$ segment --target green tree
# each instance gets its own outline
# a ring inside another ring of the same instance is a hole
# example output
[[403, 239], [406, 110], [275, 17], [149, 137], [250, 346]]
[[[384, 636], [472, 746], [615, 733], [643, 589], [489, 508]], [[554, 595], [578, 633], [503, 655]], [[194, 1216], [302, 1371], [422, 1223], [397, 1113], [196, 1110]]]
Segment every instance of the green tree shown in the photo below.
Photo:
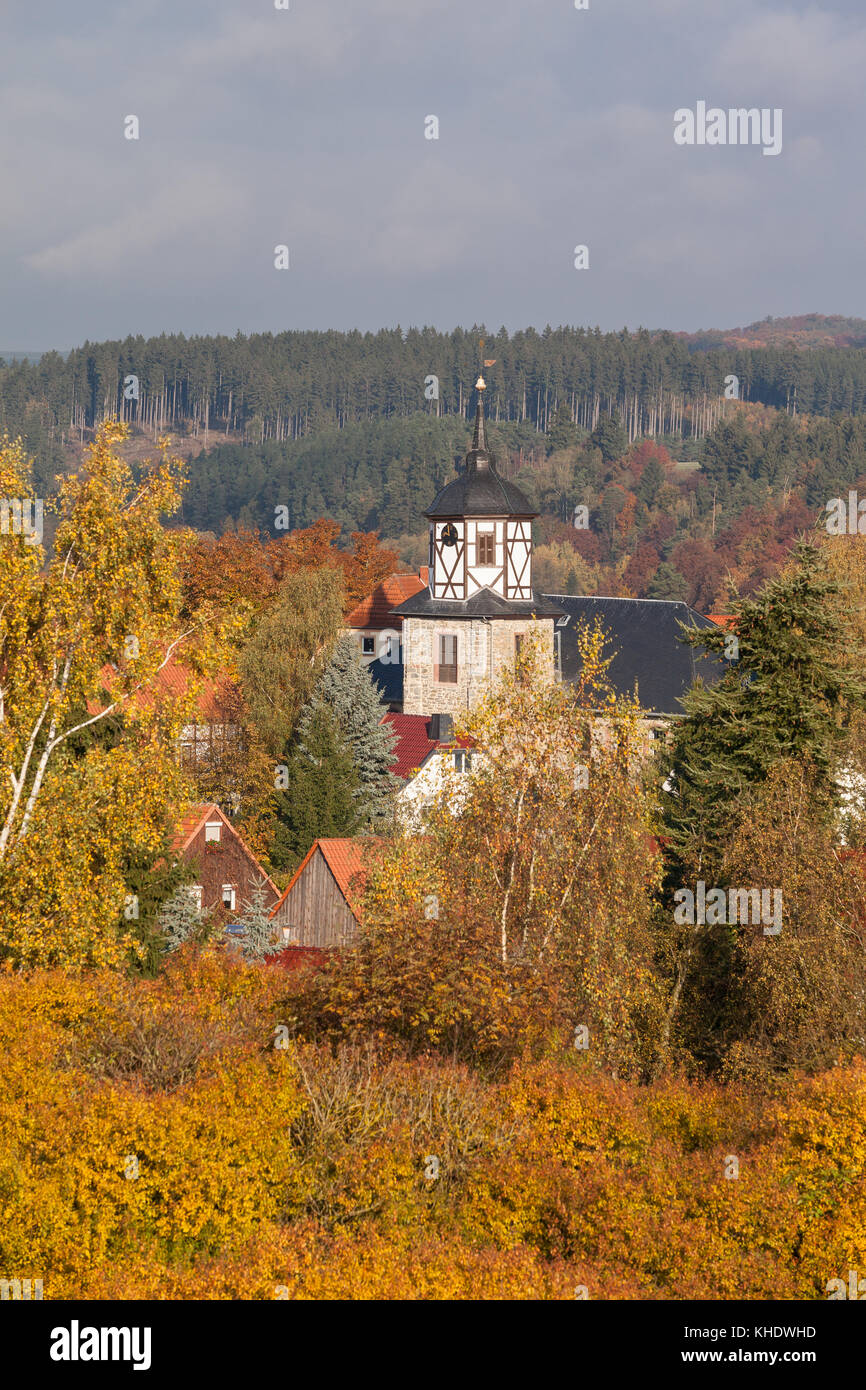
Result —
[[202, 943], [209, 934], [212, 923], [212, 914], [200, 910], [189, 886], [183, 884], [163, 904], [158, 915], [158, 925], [163, 934], [165, 951], [172, 953], [188, 942], [194, 940]]
[[358, 776], [355, 804], [364, 823], [376, 825], [389, 817], [398, 780], [390, 773], [395, 736], [381, 721], [384, 713], [378, 692], [364, 663], [360, 660], [354, 640], [346, 635], [337, 641], [330, 659], [299, 725], [300, 734], [305, 738], [309, 721], [318, 709], [327, 709], [333, 717], [336, 728], [354, 762]]
[[674, 601], [685, 601], [689, 590], [688, 582], [676, 567], [670, 561], [665, 561], [660, 564], [647, 589], [647, 598]]
[[673, 751], [673, 792], [666, 805], [667, 834], [681, 861], [706, 875], [716, 866], [737, 824], [738, 815], [751, 789], [764, 782], [773, 767], [786, 759], [808, 760], [815, 770], [815, 786], [835, 803], [838, 799], [834, 781], [836, 758], [844, 739], [843, 719], [865, 705], [866, 685], [859, 669], [852, 669], [840, 635], [846, 628], [846, 605], [840, 585], [830, 573], [827, 556], [821, 547], [800, 541], [791, 563], [752, 598], [735, 602], [736, 631], [704, 630], [685, 635], [689, 644], [730, 659], [730, 668], [712, 688], [697, 682], [685, 699], [686, 718], [677, 726]]
[[608, 465], [620, 459], [625, 453], [628, 447], [628, 437], [618, 414], [612, 415], [603, 415], [591, 436], [592, 444], [601, 451], [604, 464]]
[[333, 715], [327, 707], [320, 705], [306, 712], [298, 738], [288, 758], [288, 788], [276, 794], [277, 820], [270, 858], [277, 869], [294, 870], [315, 839], [349, 836], [359, 829], [362, 821], [357, 798], [359, 778], [352, 754], [341, 737]]
[[654, 506], [657, 500], [660, 489], [665, 480], [664, 468], [656, 455], [652, 455], [647, 461], [636, 489], [637, 498], [648, 507]]
[[566, 402], [561, 402], [555, 414], [551, 420], [547, 435], [547, 454], [573, 447], [578, 443], [579, 437], [577, 429], [573, 422], [571, 409]]
[[261, 617], [254, 633], [240, 654], [239, 661], [243, 693], [249, 717], [259, 734], [266, 750], [276, 760], [282, 752], [302, 707], [309, 697], [324, 667], [342, 621], [343, 597], [342, 577], [333, 568], [302, 570], [286, 577], [276, 600]]
[[270, 918], [264, 891], [264, 880], [258, 880], [249, 899], [242, 904], [242, 915], [240, 919], [245, 929], [242, 945], [242, 950], [245, 960], [252, 963], [260, 963], [280, 949], [279, 945], [274, 943], [274, 928]]

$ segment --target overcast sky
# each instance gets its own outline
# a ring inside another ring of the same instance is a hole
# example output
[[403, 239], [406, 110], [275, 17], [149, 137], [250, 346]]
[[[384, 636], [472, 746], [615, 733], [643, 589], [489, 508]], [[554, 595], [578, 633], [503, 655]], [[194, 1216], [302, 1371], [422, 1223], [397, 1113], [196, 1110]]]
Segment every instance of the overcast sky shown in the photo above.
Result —
[[[288, 12], [258, 0], [0, 0], [0, 188], [0, 349], [37, 350], [126, 335], [395, 326], [598, 324], [604, 329], [729, 327], [771, 315], [817, 312], [866, 315], [866, 180], [864, 174], [866, 7], [861, 0], [818, 5], [789, 0], [589, 0], [589, 11], [576, 11], [573, 0], [291, 0]], [[783, 147], [775, 158], [752, 146], [677, 146], [673, 111], [699, 103], [721, 107], [783, 108]], [[274, 269], [274, 246], [289, 245], [290, 270]], [[577, 244], [589, 247], [589, 269], [573, 268]], [[439, 140], [425, 139], [425, 117], [439, 118]], [[141, 123], [138, 141], [123, 137], [129, 114]]]

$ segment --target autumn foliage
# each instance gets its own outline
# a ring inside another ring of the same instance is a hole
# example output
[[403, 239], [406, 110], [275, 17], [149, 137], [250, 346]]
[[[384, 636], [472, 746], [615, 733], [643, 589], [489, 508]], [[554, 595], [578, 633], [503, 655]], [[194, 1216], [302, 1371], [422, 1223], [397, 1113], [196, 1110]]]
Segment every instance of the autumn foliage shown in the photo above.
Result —
[[280, 971], [256, 969], [213, 955], [175, 961], [163, 979], [131, 985], [112, 972], [73, 978], [58, 972], [0, 979], [0, 1271], [44, 1279], [45, 1298], [275, 1299], [574, 1298], [582, 1285], [590, 1298], [823, 1298], [827, 1281], [866, 1262], [866, 1070], [858, 1063], [811, 1081], [793, 1076], [762, 1102], [750, 1090], [669, 1081], [642, 1087], [604, 1077], [579, 1051], [518, 1063], [505, 1078], [484, 1081], [457, 1063], [429, 1058], [385, 1060], [369, 1049], [281, 1045]]

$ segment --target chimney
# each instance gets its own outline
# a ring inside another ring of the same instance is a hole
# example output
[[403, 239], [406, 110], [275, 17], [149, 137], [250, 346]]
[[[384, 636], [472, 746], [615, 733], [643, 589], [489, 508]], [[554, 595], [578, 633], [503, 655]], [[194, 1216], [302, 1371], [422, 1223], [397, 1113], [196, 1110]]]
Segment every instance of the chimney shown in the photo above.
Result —
[[454, 739], [452, 714], [442, 713], [437, 713], [430, 716], [428, 737], [433, 741], [444, 742], [449, 742]]
[[425, 586], [429, 587], [429, 566], [419, 566], [419, 578]]

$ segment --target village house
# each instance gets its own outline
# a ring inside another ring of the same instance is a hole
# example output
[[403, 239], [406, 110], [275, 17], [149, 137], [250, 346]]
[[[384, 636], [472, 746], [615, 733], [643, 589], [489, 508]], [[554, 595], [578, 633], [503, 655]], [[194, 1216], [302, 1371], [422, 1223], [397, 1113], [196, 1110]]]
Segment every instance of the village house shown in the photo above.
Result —
[[[182, 729], [177, 743], [182, 765], [190, 767], [207, 754], [220, 751], [238, 736], [234, 712], [239, 692], [228, 677], [220, 676], [215, 679], [204, 679], [193, 706], [193, 718]], [[162, 699], [180, 700], [186, 696], [194, 677], [190, 666], [172, 656], [158, 672], [151, 688], [143, 689], [122, 705], [124, 712], [134, 715], [146, 709], [150, 709]], [[107, 662], [100, 670], [100, 679], [104, 702], [88, 701], [88, 712], [93, 715], [108, 707], [118, 672], [117, 666]]]
[[265, 910], [272, 908], [279, 898], [279, 891], [230, 821], [215, 803], [203, 803], [191, 808], [176, 828], [172, 848], [175, 856], [193, 868], [197, 878], [190, 890], [200, 912], [221, 908], [227, 913], [239, 913], [251, 899], [257, 887], [263, 887]]
[[355, 638], [360, 656], [379, 689], [382, 700], [389, 710], [398, 711], [402, 708], [403, 674], [402, 634], [403, 619], [393, 611], [402, 602], [427, 588], [429, 580], [428, 567], [423, 565], [417, 575], [409, 573], [395, 573], [383, 580], [369, 596], [361, 601], [347, 617], [345, 631]]
[[472, 740], [455, 737], [452, 716], [447, 714], [422, 715], [387, 713], [381, 722], [396, 734], [394, 758], [390, 771], [404, 783], [395, 794], [397, 820], [405, 825], [416, 824], [420, 812], [446, 785], [456, 790], [460, 780], [472, 769]]

